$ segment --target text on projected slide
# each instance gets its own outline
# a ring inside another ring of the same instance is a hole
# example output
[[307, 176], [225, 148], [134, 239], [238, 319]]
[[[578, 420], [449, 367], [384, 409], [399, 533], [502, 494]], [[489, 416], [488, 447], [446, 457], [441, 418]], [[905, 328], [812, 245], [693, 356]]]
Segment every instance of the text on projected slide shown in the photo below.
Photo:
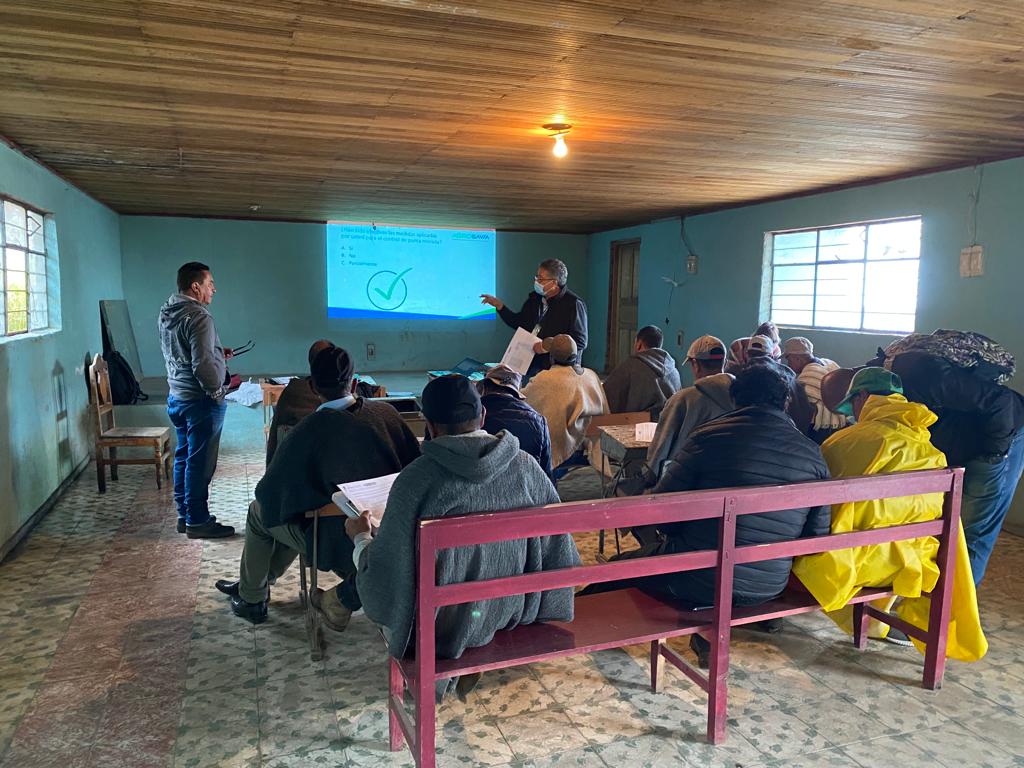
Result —
[[461, 319], [494, 318], [494, 308], [480, 306], [480, 294], [495, 292], [495, 232], [491, 230], [443, 229], [346, 223], [327, 224], [327, 250], [328, 316], [350, 318], [410, 318]]

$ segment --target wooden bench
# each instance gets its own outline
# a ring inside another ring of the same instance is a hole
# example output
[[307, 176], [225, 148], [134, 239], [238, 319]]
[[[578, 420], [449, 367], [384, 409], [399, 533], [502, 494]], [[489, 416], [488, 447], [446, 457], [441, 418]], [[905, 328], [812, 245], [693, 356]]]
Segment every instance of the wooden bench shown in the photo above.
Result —
[[[939, 579], [933, 591], [928, 632], [865, 604], [891, 594], [887, 589], [864, 589], [854, 600], [855, 645], [862, 650], [866, 646], [868, 619], [875, 618], [925, 643], [923, 687], [938, 690], [943, 678], [963, 475], [962, 468], [922, 471], [779, 486], [713, 490], [560, 504], [540, 508], [421, 521], [418, 531], [417, 601], [413, 647], [405, 659], [389, 658], [390, 749], [399, 751], [406, 740], [419, 768], [435, 766], [435, 681], [459, 675], [511, 667], [547, 659], [643, 643], [650, 645], [652, 691], [657, 691], [660, 662], [665, 659], [708, 692], [707, 738], [716, 745], [726, 740], [727, 686], [731, 627], [821, 609], [808, 593], [787, 592], [775, 600], [755, 607], [733, 608], [731, 599], [734, 565], [930, 536], [939, 538]], [[505, 540], [588, 531], [606, 527], [630, 527], [700, 519], [718, 519], [719, 549], [604, 563], [496, 579], [439, 586], [435, 584], [435, 559], [439, 550]], [[467, 650], [459, 660], [435, 659], [435, 612], [444, 606], [544, 590], [706, 568], [716, 568], [716, 607], [700, 611], [684, 611], [633, 588], [576, 598], [574, 621], [534, 624], [498, 632], [488, 645]], [[945, 495], [940, 519], [873, 530], [829, 535], [763, 545], [736, 546], [736, 518], [746, 514], [938, 492]], [[710, 670], [703, 674], [665, 644], [665, 639], [699, 633], [711, 641]], [[405, 706], [406, 692], [412, 697], [413, 713], [410, 717]]]
[[[95, 448], [98, 489], [99, 493], [106, 493], [106, 466], [110, 467], [111, 480], [118, 481], [117, 466], [123, 465], [151, 464], [155, 466], [157, 487], [162, 488], [162, 479], [169, 479], [173, 453], [170, 449], [171, 429], [166, 427], [116, 427], [114, 409], [111, 393], [108, 365], [98, 353], [88, 368], [90, 400], [94, 410], [96, 434]], [[118, 458], [117, 451], [119, 447], [148, 448], [153, 452], [149, 458]]]

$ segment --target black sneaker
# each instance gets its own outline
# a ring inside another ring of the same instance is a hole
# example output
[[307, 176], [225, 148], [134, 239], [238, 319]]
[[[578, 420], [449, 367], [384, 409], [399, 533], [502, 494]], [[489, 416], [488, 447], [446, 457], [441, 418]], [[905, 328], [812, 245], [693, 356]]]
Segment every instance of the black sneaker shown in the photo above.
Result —
[[772, 634], [777, 634], [783, 630], [783, 618], [775, 618], [757, 622], [753, 625], [765, 633]]
[[247, 620], [254, 624], [259, 624], [267, 621], [268, 609], [267, 601], [261, 601], [257, 603], [250, 603], [237, 596], [231, 597], [231, 609], [234, 614], [239, 617]]
[[912, 647], [913, 644], [908, 636], [903, 632], [891, 626], [884, 640], [889, 643], [904, 647]]
[[[187, 530], [186, 518], [178, 518], [177, 523], [177, 532], [180, 534], [185, 534]], [[216, 518], [214, 515], [210, 515], [207, 522], [216, 522]]]
[[201, 525], [186, 525], [186, 534], [189, 539], [212, 539], [232, 537], [235, 533], [235, 529], [231, 526], [224, 525], [217, 522], [213, 518]]

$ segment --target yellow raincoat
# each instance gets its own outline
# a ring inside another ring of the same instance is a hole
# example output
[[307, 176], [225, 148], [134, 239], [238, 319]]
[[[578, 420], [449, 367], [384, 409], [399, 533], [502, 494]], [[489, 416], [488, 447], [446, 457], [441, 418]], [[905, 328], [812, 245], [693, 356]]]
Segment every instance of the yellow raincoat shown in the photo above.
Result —
[[[809, 555], [796, 559], [793, 572], [840, 627], [852, 634], [852, 609], [846, 603], [864, 587], [892, 586], [894, 593], [904, 598], [896, 608], [897, 615], [919, 628], [927, 629], [930, 599], [921, 595], [934, 587], [939, 574], [936, 562], [939, 542], [934, 536]], [[900, 394], [870, 397], [866, 402], [857, 423], [832, 435], [821, 448], [833, 478], [946, 467], [945, 456], [931, 445], [928, 427], [938, 419], [925, 405], [909, 402]], [[948, 657], [966, 661], [978, 660], [987, 652], [987, 643], [981, 628], [975, 590], [962, 525], [957, 536], [957, 566], [954, 578], [947, 652]], [[936, 519], [942, 514], [942, 494], [923, 495], [834, 505], [832, 511], [832, 534]], [[888, 626], [872, 621], [871, 636], [885, 636]], [[891, 608], [891, 598], [878, 607], [883, 610]], [[924, 646], [914, 639], [915, 646], [923, 652]]]

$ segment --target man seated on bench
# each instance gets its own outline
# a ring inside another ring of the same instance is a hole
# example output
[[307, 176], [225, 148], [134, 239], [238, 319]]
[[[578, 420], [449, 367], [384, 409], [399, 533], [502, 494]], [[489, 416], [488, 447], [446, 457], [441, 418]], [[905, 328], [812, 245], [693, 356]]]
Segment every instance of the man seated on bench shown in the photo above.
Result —
[[[281, 576], [301, 551], [312, 558], [312, 521], [304, 517], [307, 511], [324, 508], [335, 509], [331, 498], [339, 483], [362, 480], [398, 472], [420, 455], [417, 440], [393, 406], [356, 397], [350, 393], [353, 373], [352, 359], [343, 348], [332, 346], [322, 350], [311, 364], [311, 383], [322, 402], [318, 409], [300, 422], [278, 448], [270, 465], [255, 489], [255, 499], [249, 507], [238, 581], [218, 580], [215, 587], [231, 597], [232, 612], [256, 624], [266, 620], [270, 581]], [[352, 561], [352, 545], [340, 517], [327, 517], [319, 522], [318, 568], [333, 571], [345, 579], [337, 588], [311, 596], [326, 625], [337, 631], [344, 630], [353, 611], [360, 608]]]
[[[415, 616], [416, 542], [419, 521], [476, 512], [491, 512], [556, 503], [560, 500], [550, 480], [532, 457], [521, 450], [515, 436], [505, 431], [492, 436], [480, 428], [485, 415], [476, 387], [463, 376], [451, 375], [431, 380], [422, 393], [422, 410], [431, 439], [423, 445], [423, 456], [402, 471], [392, 487], [379, 531], [371, 535], [368, 515], [346, 521], [346, 528], [356, 544], [353, 558], [358, 567], [359, 592], [367, 617], [383, 627], [391, 655], [402, 658], [409, 644]], [[444, 607], [437, 614], [436, 654], [442, 658], [459, 658], [465, 649], [488, 644], [498, 630], [545, 620], [571, 621], [573, 614], [573, 589], [565, 588]], [[507, 541], [446, 550], [438, 556], [436, 569], [438, 585], [510, 576], [579, 565], [579, 556], [572, 536], [564, 535]]]
[[[266, 445], [266, 466], [270, 465], [278, 444], [280, 427], [291, 428], [298, 424], [302, 419], [315, 411], [323, 402], [313, 386], [311, 377], [299, 377], [291, 380], [282, 391], [274, 408], [274, 413]], [[320, 339], [313, 343], [308, 352], [308, 361], [311, 368], [317, 354], [324, 349], [335, 346], [330, 340]]]
[[[787, 369], [767, 359], [763, 362], [752, 362], [738, 372], [730, 390], [737, 409], [699, 427], [673, 458], [653, 492], [664, 493], [691, 490], [779, 484], [828, 479], [829, 473], [818, 446], [797, 429], [785, 411], [795, 376]], [[829, 533], [829, 507], [814, 507], [739, 516], [736, 523], [736, 546], [779, 542]], [[736, 606], [757, 605], [777, 597], [786, 588], [792, 564], [791, 558], [735, 565], [733, 599]], [[645, 580], [641, 587], [669, 597], [688, 608], [711, 607], [715, 592], [715, 569], [665, 574]], [[699, 520], [668, 524], [662, 528], [663, 539], [652, 554], [665, 554], [714, 549], [718, 546], [718, 520]], [[706, 668], [710, 644], [698, 635], [691, 636], [691, 645], [702, 668]], [[764, 628], [774, 632], [776, 623]]]
[[[898, 375], [877, 366], [857, 370], [842, 401], [832, 408], [836, 413], [854, 417], [857, 423], [830, 436], [821, 447], [832, 476], [837, 478], [946, 467], [946, 457], [931, 444], [929, 429], [938, 417], [923, 404], [907, 402]], [[792, 571], [840, 627], [853, 634], [852, 610], [844, 606], [864, 587], [892, 586], [894, 592], [903, 598], [895, 613], [914, 625], [927, 630], [930, 600], [921, 594], [932, 590], [939, 574], [936, 564], [938, 539], [930, 537], [820, 553], [797, 558]], [[938, 519], [942, 515], [943, 494], [926, 494], [835, 505], [832, 510], [831, 533], [842, 533]], [[987, 644], [981, 630], [975, 588], [962, 527], [958, 533], [958, 561], [954, 578], [947, 655], [962, 660], [976, 660], [985, 654]], [[868, 633], [903, 646], [912, 644], [902, 631], [872, 620]], [[888, 611], [896, 598], [890, 598], [876, 608]]]
[[580, 366], [576, 342], [570, 335], [562, 334], [543, 341], [544, 348], [550, 355], [551, 367], [536, 374], [522, 391], [527, 401], [547, 422], [550, 434], [552, 459], [556, 477], [562, 476], [566, 469], [559, 466], [572, 457], [583, 443], [587, 428], [594, 416], [608, 413], [608, 406], [600, 379], [595, 371]]
[[522, 377], [518, 372], [505, 365], [498, 365], [488, 370], [484, 378], [477, 385], [486, 414], [483, 428], [494, 436], [504, 429], [517, 437], [522, 450], [534, 457], [549, 478], [553, 478], [553, 470], [551, 462], [551, 443], [548, 427], [544, 418], [526, 402], [520, 390]]
[[689, 364], [695, 385], [682, 389], [670, 397], [665, 406], [647, 453], [645, 478], [648, 485], [654, 485], [660, 477], [671, 456], [684, 444], [692, 431], [706, 422], [735, 409], [730, 390], [734, 376], [723, 372], [726, 354], [724, 342], [713, 336], [705, 335], [695, 340], [689, 348], [686, 359]]

